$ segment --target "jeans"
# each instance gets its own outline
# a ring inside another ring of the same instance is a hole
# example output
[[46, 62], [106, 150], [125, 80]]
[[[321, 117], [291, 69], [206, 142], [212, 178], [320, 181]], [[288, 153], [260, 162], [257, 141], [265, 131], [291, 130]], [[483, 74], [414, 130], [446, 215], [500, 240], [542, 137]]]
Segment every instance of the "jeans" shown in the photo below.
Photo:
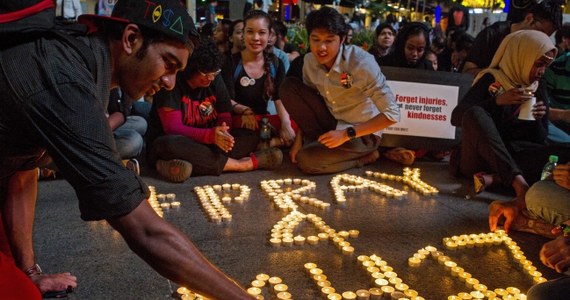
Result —
[[113, 132], [117, 149], [122, 159], [129, 159], [137, 157], [142, 151], [144, 144], [143, 136], [146, 132], [147, 128], [147, 123], [144, 118], [137, 116], [128, 116], [126, 122], [114, 131]]

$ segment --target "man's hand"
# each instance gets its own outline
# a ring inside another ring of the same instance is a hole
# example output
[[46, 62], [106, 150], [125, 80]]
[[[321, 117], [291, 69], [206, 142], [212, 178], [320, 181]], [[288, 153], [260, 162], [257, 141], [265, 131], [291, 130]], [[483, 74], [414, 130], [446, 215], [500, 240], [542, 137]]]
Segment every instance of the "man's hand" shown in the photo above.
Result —
[[519, 208], [517, 204], [513, 201], [508, 202], [500, 201], [493, 201], [489, 206], [489, 226], [491, 231], [493, 232], [497, 229], [498, 223], [501, 217], [505, 218], [504, 228], [507, 233], [509, 232], [509, 229], [513, 221], [515, 220], [519, 213]]
[[[561, 235], [561, 229], [557, 228], [553, 230], [553, 234], [559, 234], [560, 236], [553, 240], [544, 244], [540, 252], [540, 259], [544, 265], [555, 270], [560, 273], [565, 272], [570, 266], [570, 237]], [[565, 224], [570, 226], [570, 221], [566, 221]]]
[[53, 292], [66, 290], [70, 285], [74, 290], [77, 286], [77, 278], [68, 272], [58, 274], [35, 274], [29, 277], [43, 295], [47, 292]]
[[318, 140], [320, 143], [329, 148], [335, 148], [341, 145], [345, 142], [349, 140], [349, 139], [347, 135], [346, 130], [331, 130], [321, 135]]

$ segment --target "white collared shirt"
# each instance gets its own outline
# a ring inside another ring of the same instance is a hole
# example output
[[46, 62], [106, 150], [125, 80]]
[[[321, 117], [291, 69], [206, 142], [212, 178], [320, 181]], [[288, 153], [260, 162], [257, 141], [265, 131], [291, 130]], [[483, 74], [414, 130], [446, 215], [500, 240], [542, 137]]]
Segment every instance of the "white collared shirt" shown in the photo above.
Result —
[[[395, 122], [400, 121], [400, 111], [390, 87], [386, 83], [386, 79], [373, 56], [357, 46], [344, 44], [341, 48], [333, 66], [328, 72], [324, 65], [319, 64], [312, 53], [307, 54], [304, 59], [303, 75], [304, 83], [317, 90], [324, 99], [330, 112], [338, 120], [337, 129], [340, 130], [365, 122], [382, 113], [389, 119]], [[351, 74], [352, 80], [351, 87], [347, 88], [341, 82], [341, 77], [345, 73]], [[374, 133], [380, 136], [382, 131]]]

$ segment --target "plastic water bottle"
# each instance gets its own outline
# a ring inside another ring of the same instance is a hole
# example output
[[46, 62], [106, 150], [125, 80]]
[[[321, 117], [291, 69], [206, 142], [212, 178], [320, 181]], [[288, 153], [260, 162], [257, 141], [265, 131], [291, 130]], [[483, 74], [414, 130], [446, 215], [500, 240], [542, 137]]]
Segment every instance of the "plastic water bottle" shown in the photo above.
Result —
[[552, 180], [553, 176], [553, 172], [557, 164], [558, 160], [558, 156], [554, 155], [550, 155], [549, 157], [549, 161], [547, 162], [543, 168], [541, 175], [541, 180]]
[[269, 148], [270, 144], [271, 137], [272, 131], [272, 127], [268, 120], [268, 118], [264, 117], [261, 121], [260, 128], [260, 132], [261, 148], [265, 149]]

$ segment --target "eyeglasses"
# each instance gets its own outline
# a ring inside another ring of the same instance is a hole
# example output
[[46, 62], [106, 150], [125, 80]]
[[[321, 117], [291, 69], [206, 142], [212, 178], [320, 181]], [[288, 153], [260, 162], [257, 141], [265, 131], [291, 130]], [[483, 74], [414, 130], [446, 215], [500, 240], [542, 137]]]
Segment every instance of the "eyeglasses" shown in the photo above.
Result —
[[221, 73], [221, 69], [218, 70], [214, 72], [206, 73], [202, 73], [204, 72], [199, 71], [199, 73], [201, 76], [210, 80], [214, 80], [216, 76], [220, 74]]

